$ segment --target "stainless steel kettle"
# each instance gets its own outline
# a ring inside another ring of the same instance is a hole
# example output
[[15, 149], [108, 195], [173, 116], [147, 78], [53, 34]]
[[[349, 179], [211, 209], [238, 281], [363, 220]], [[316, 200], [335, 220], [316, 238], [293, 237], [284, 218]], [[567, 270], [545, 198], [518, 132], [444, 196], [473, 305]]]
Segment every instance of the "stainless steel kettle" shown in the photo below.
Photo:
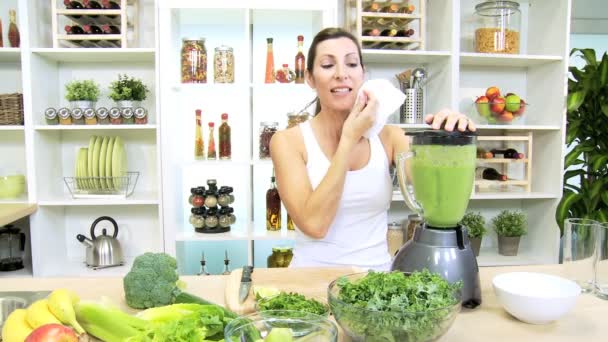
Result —
[[[96, 219], [92, 224], [90, 231], [91, 239], [90, 239], [83, 235], [79, 234], [76, 236], [77, 240], [87, 247], [86, 252], [86, 265], [95, 269], [111, 267], [116, 266], [120, 266], [124, 264], [123, 253], [119, 242], [116, 238], [118, 234], [118, 227], [116, 221], [112, 218], [108, 216], [103, 216]], [[102, 229], [102, 235], [98, 236], [95, 235], [95, 229], [98, 223], [107, 220], [113, 224], [114, 230], [112, 236], [108, 236], [106, 228]]]

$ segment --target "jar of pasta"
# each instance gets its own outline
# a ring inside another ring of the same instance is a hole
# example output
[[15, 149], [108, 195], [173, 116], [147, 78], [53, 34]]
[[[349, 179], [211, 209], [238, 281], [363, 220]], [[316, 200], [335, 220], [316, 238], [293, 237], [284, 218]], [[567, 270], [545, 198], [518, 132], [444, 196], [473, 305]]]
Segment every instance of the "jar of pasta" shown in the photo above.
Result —
[[181, 83], [207, 83], [207, 54], [205, 46], [205, 38], [182, 38], [181, 61]]
[[475, 51], [482, 53], [495, 53], [518, 54], [520, 50], [520, 37], [521, 15], [518, 2], [513, 1], [486, 1], [475, 6]]
[[234, 59], [233, 48], [223, 45], [215, 48], [214, 61], [214, 83], [234, 83]]

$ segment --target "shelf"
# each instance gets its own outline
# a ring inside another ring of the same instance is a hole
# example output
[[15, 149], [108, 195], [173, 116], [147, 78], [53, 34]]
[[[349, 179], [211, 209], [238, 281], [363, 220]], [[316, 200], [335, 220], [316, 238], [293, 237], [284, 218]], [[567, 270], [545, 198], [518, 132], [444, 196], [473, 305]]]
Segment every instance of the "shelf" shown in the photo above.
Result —
[[24, 131], [24, 126], [20, 125], [0, 125], [0, 131]]
[[508, 180], [504, 181], [482, 180], [475, 180], [474, 183], [477, 186], [503, 186], [514, 185], [521, 186], [528, 185], [529, 182], [524, 180]]
[[26, 262], [24, 262], [24, 268], [19, 270], [14, 271], [10, 271], [0, 272], [0, 278], [28, 278], [33, 277], [33, 272], [31, 266]]
[[[520, 251], [517, 256], [504, 256], [498, 254], [498, 246], [491, 248], [483, 248], [480, 250], [480, 254], [477, 258], [478, 265], [482, 267], [485, 266], [504, 266], [527, 265], [540, 264], [538, 263], [542, 263], [532, 255]], [[521, 250], [521, 244], [519, 249]]]
[[254, 240], [295, 240], [296, 236], [296, 231], [290, 231], [286, 229], [282, 229], [279, 231], [254, 231], [252, 238]]
[[477, 162], [482, 163], [500, 163], [504, 164], [515, 163], [527, 163], [528, 159], [527, 158], [521, 159], [498, 158], [477, 158]]
[[81, 278], [92, 277], [124, 277], [130, 270], [135, 257], [125, 257], [125, 264], [121, 266], [112, 267], [94, 270], [85, 266], [83, 255], [82, 260], [66, 260], [46, 263], [44, 266], [44, 276], [78, 277]]
[[65, 194], [60, 197], [40, 200], [38, 204], [41, 206], [92, 206], [133, 205], [158, 205], [159, 203], [158, 194], [154, 193], [141, 193], [136, 190], [133, 194], [125, 199], [106, 199], [102, 198], [98, 199], [73, 199], [69, 194]]
[[541, 55], [524, 55], [502, 54], [470, 53], [460, 53], [460, 64], [468, 66], [487, 66], [510, 67], [528, 67], [541, 65], [551, 63], [559, 62], [563, 60], [563, 56]]
[[[476, 192], [471, 194], [470, 200], [515, 200], [519, 199], [523, 200], [528, 199], [553, 199], [560, 198], [561, 195], [539, 192], [525, 192]], [[403, 201], [403, 197], [400, 191], [393, 191], [392, 200], [394, 202], [398, 202]]]
[[11, 198], [3, 199], [5, 198], [0, 198], [0, 205], [7, 204], [28, 204], [28, 197], [27, 193], [15, 198]]
[[476, 125], [477, 129], [482, 130], [521, 130], [525, 131], [544, 130], [553, 130], [557, 131], [561, 129], [561, 126], [555, 125], [493, 125], [479, 124], [481, 125]]
[[171, 89], [175, 91], [199, 91], [203, 90], [214, 91], [239, 90], [244, 90], [249, 89], [250, 85], [242, 83], [183, 83], [179, 83], [171, 85]]
[[195, 232], [193, 229], [187, 232], [180, 232], [176, 234], [175, 240], [184, 242], [187, 241], [220, 241], [243, 240], [249, 240], [249, 235], [241, 231], [236, 231], [232, 230], [228, 232], [224, 233], [211, 234], [199, 233]]
[[120, 62], [144, 62], [153, 63], [155, 60], [155, 49], [151, 48], [36, 48], [31, 50], [33, 53], [54, 61], [66, 63], [72, 62], [79, 63]]
[[122, 14], [122, 10], [120, 9], [64, 9], [57, 9], [57, 15], [84, 15], [88, 16], [97, 15], [118, 15], [118, 16]]
[[257, 166], [268, 165], [273, 165], [272, 160], [270, 159], [263, 160], [257, 159], [256, 159], [251, 161], [251, 165]]
[[21, 58], [21, 49], [19, 48], [0, 48], [0, 62], [20, 62]]
[[364, 63], [402, 64], [404, 63], [413, 64], [430, 64], [447, 60], [451, 55], [450, 51], [431, 51], [409, 50], [387, 50], [363, 49], [362, 52]]
[[68, 130], [72, 131], [89, 130], [156, 130], [157, 126], [154, 124], [147, 124], [145, 125], [36, 125], [34, 130], [41, 131], [61, 131]]

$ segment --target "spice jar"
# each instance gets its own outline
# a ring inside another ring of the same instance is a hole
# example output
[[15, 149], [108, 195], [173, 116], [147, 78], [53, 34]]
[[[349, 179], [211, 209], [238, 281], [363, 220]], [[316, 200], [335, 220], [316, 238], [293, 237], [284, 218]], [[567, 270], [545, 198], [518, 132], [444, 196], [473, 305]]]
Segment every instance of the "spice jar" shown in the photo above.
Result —
[[123, 124], [134, 124], [134, 113], [133, 109], [129, 107], [124, 107], [126, 108], [122, 108], [121, 115], [123, 119]]
[[205, 38], [182, 38], [181, 61], [181, 83], [207, 83], [207, 54], [205, 46]]
[[123, 123], [122, 114], [120, 109], [115, 107], [114, 107], [110, 109], [109, 114], [110, 119], [110, 123], [114, 125], [119, 125]]
[[406, 233], [405, 240], [406, 242], [410, 240], [414, 235], [415, 231], [417, 228], [422, 222], [422, 218], [417, 214], [412, 214], [408, 216]]
[[60, 108], [57, 113], [58, 113], [59, 120], [59, 124], [64, 125], [71, 125], [72, 123], [71, 111], [67, 108], [63, 107], [65, 108]]
[[206, 211], [204, 207], [199, 207], [201, 208], [192, 208], [191, 210], [191, 214], [189, 222], [193, 225], [195, 229], [199, 229], [204, 227], [205, 225], [205, 219]]
[[230, 215], [228, 208], [221, 208], [219, 211], [219, 226], [222, 228], [229, 228], [231, 224], [231, 220]]
[[191, 206], [193, 203], [193, 199], [195, 195], [196, 189], [198, 188], [192, 188], [191, 187], [190, 192], [191, 193], [188, 199], [188, 202]]
[[215, 179], [208, 179], [206, 183], [207, 183], [209, 190], [217, 191], [218, 190], [217, 185], [217, 180]]
[[219, 222], [218, 215], [217, 217], [218, 212], [217, 208], [211, 208], [207, 210], [207, 211], [205, 219], [205, 226], [206, 228], [210, 228], [212, 229], [217, 227]]
[[139, 107], [134, 110], [135, 124], [147, 124], [148, 122], [148, 113], [146, 109], [142, 107]]
[[55, 125], [59, 124], [59, 120], [57, 110], [53, 108], [46, 108], [44, 116], [45, 116], [45, 120], [47, 125]]
[[216, 207], [218, 203], [216, 191], [210, 189], [205, 192], [204, 205], [208, 208], [212, 208]]
[[198, 188], [194, 189], [194, 195], [192, 199], [192, 205], [195, 207], [200, 207], [204, 206], [205, 202], [205, 192], [204, 188]]
[[273, 135], [277, 132], [278, 128], [278, 122], [261, 122], [259, 132], [259, 159], [265, 159], [270, 158], [270, 146], [269, 148], [270, 141]]
[[96, 110], [97, 120], [98, 124], [102, 125], [105, 124], [110, 124], [109, 112], [107, 108], [103, 107], [101, 107]]
[[85, 124], [88, 125], [96, 125], [97, 123], [97, 117], [94, 109], [92, 108], [86, 108], [84, 111]]
[[85, 121], [84, 120], [84, 111], [80, 108], [74, 108], [71, 113], [72, 119], [72, 123], [75, 125], [84, 125]]
[[404, 237], [404, 232], [403, 228], [400, 223], [394, 222], [388, 223], [387, 237], [388, 249], [390, 256], [394, 256], [405, 242]]
[[228, 46], [223, 45], [215, 48], [214, 61], [214, 83], [234, 83], [234, 58], [233, 49]]
[[233, 203], [234, 201], [233, 188], [227, 186], [223, 186], [219, 189], [218, 194], [218, 202], [220, 206], [225, 207]]
[[475, 6], [475, 51], [482, 53], [495, 53], [518, 54], [520, 47], [521, 14], [518, 3], [514, 1], [486, 1]]
[[232, 213], [234, 213], [234, 208], [230, 207], [225, 207], [227, 208], [224, 208], [229, 216], [230, 220], [230, 225], [232, 225], [236, 223], [236, 216]]

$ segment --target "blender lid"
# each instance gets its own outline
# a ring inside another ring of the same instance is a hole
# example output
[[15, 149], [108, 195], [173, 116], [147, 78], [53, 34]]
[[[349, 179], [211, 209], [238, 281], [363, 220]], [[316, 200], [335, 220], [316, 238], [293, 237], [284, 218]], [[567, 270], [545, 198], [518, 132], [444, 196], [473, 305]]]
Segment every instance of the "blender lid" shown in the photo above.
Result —
[[413, 145], [466, 145], [475, 144], [477, 133], [467, 130], [463, 132], [457, 130], [450, 132], [443, 130], [423, 130], [404, 133], [408, 136], [413, 136]]

